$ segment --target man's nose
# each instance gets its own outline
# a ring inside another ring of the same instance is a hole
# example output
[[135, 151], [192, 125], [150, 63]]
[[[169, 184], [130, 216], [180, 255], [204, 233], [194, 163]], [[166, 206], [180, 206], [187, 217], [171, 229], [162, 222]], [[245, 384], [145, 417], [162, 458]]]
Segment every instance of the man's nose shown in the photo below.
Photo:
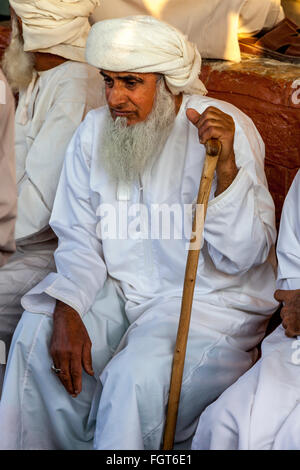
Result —
[[118, 84], [114, 84], [113, 87], [108, 89], [107, 94], [107, 101], [110, 108], [119, 108], [126, 104], [127, 100], [126, 92], [122, 86]]

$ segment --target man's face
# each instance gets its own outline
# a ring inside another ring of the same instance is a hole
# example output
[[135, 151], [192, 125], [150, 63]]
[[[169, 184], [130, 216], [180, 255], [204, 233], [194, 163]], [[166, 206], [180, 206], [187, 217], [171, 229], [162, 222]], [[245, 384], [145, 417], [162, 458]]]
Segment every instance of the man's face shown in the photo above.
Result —
[[156, 85], [159, 77], [158, 74], [150, 73], [113, 72], [102, 70], [101, 73], [104, 78], [106, 99], [110, 110], [111, 115], [114, 120], [118, 117], [127, 117], [127, 125], [132, 125], [146, 120], [146, 119], [151, 112], [153, 107], [156, 91]]

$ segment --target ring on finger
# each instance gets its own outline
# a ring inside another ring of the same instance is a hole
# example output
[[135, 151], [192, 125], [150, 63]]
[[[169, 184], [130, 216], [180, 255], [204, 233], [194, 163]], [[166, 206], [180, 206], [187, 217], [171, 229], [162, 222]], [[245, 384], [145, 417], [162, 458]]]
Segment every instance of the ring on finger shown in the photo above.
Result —
[[51, 365], [51, 369], [55, 374], [59, 374], [61, 373], [61, 369], [60, 368], [56, 368], [54, 364]]

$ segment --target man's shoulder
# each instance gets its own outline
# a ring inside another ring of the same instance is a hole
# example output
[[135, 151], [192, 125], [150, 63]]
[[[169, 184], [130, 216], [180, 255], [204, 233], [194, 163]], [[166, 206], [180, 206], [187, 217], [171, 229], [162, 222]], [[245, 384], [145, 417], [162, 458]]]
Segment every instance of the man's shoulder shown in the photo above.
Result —
[[88, 112], [81, 124], [79, 128], [81, 137], [83, 139], [88, 135], [94, 132], [95, 128], [98, 130], [95, 134], [96, 139], [100, 134], [103, 127], [104, 122], [107, 111], [107, 106], [101, 106]]
[[101, 97], [101, 86], [102, 80], [97, 69], [87, 64], [73, 61], [68, 61], [46, 72], [41, 74], [41, 80], [44, 85], [45, 91], [52, 91], [52, 96], [55, 95], [55, 98], [59, 98], [60, 102], [79, 102], [100, 105], [102, 100]]
[[190, 107], [195, 109], [200, 113], [204, 113], [205, 109], [211, 106], [215, 107], [228, 114], [232, 116], [237, 122], [242, 121], [253, 121], [245, 113], [238, 108], [232, 104], [212, 97], [200, 95], [188, 95], [186, 99], [185, 104], [186, 109]]

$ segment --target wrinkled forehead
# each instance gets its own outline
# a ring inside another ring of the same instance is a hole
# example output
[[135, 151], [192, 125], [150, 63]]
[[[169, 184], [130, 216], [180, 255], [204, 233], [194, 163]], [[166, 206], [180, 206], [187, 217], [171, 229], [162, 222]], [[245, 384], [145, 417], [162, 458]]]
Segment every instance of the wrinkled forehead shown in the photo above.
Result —
[[140, 73], [129, 71], [111, 71], [103, 69], [99, 69], [102, 76], [107, 77], [113, 79], [119, 79], [117, 78], [123, 79], [129, 77], [138, 81], [143, 82], [155, 81], [156, 82], [160, 77], [161, 79], [162, 75], [157, 73]]

